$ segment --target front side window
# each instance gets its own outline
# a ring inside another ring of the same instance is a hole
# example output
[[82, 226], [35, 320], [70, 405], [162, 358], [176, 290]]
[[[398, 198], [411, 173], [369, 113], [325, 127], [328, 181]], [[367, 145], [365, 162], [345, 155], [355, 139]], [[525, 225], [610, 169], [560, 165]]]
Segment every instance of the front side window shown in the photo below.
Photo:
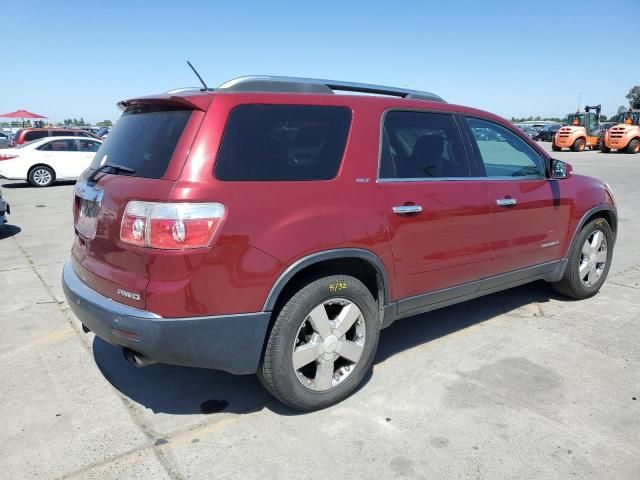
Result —
[[520, 137], [506, 128], [495, 123], [474, 118], [467, 119], [478, 152], [483, 164], [487, 177], [540, 177], [544, 176], [543, 160], [539, 154]]
[[100, 146], [101, 145], [97, 142], [89, 140], [81, 140], [79, 141], [80, 147], [80, 151], [85, 152], [97, 152]]
[[294, 181], [329, 180], [336, 176], [345, 148], [351, 120], [351, 111], [348, 107], [332, 106], [246, 104], [234, 108], [230, 114], [215, 164], [215, 177], [220, 180], [233, 181]]
[[64, 131], [56, 130], [52, 130], [51, 132], [51, 136], [75, 136], [75, 132], [66, 130]]
[[419, 179], [442, 178], [469, 177], [471, 173], [456, 123], [452, 115], [448, 114], [408, 111], [390, 111], [384, 119], [379, 178], [384, 179]]

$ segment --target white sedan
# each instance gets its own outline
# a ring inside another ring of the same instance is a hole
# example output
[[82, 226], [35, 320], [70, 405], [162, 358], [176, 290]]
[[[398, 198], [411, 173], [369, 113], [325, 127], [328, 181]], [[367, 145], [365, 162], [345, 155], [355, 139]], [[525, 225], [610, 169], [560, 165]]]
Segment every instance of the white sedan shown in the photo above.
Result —
[[90, 164], [95, 154], [102, 144], [102, 140], [67, 136], [47, 137], [20, 145], [16, 148], [1, 150], [0, 155], [0, 176], [12, 180], [26, 180], [35, 187], [43, 187], [50, 186], [55, 180], [68, 180], [77, 179], [80, 175]]

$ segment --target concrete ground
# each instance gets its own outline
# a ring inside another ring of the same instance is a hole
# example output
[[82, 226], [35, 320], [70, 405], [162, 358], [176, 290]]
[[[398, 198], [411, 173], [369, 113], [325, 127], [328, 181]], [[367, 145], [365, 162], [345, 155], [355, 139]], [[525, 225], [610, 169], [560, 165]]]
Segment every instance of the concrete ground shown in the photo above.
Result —
[[227, 478], [389, 478], [640, 479], [640, 252], [640, 155], [565, 152], [556, 156], [571, 162], [576, 172], [598, 176], [611, 184], [619, 203], [620, 231], [610, 275], [599, 296], [577, 303], [558, 297], [541, 282], [398, 322], [383, 332], [373, 374], [356, 394], [337, 406], [316, 413], [297, 414], [266, 395], [253, 375], [240, 377], [214, 371], [158, 365], [137, 370], [125, 362], [120, 351], [91, 335], [85, 335], [64, 301], [59, 280], [73, 237], [71, 213], [72, 183], [37, 190], [19, 182], [1, 181], [0, 185], [13, 210], [9, 225], [0, 237], [0, 478], [148, 479]]

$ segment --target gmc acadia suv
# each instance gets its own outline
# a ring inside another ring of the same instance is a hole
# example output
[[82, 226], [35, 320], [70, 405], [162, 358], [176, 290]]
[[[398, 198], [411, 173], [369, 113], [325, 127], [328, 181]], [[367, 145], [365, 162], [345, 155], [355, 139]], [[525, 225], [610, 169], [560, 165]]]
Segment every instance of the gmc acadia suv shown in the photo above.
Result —
[[[123, 349], [128, 360], [140, 367], [154, 362], [219, 369], [238, 374], [257, 373], [265, 388], [293, 409], [312, 410], [334, 404], [353, 392], [372, 365], [381, 329], [400, 319], [543, 278], [566, 296], [581, 300], [599, 292], [609, 269], [616, 235], [617, 215], [611, 188], [597, 179], [572, 174], [570, 165], [551, 158], [514, 125], [490, 113], [450, 104], [430, 93], [363, 84], [280, 77], [244, 77], [210, 90], [181, 90], [120, 102], [123, 114], [74, 190], [75, 242], [62, 279], [67, 301], [86, 330]], [[335, 90], [360, 93], [337, 95]]]

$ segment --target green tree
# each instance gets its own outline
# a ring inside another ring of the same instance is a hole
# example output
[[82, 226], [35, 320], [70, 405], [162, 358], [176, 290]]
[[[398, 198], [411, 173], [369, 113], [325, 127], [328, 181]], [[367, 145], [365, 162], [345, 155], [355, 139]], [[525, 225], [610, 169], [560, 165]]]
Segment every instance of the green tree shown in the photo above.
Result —
[[96, 126], [105, 127], [112, 126], [113, 124], [111, 120], [102, 120], [104, 121], [98, 122], [97, 121]]
[[630, 108], [633, 109], [640, 109], [640, 85], [635, 85], [637, 86], [632, 87], [626, 97], [629, 101]]

